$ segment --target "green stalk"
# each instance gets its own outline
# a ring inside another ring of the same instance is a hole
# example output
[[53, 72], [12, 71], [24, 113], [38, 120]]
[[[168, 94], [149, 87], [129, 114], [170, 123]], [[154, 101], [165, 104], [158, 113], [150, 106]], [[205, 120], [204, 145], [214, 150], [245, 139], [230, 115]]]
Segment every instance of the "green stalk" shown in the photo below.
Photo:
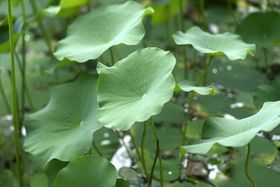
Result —
[[[36, 110], [35, 109], [35, 108], [32, 101], [28, 88], [26, 86], [26, 66], [25, 68], [23, 64], [22, 66], [18, 55], [17, 54], [16, 52], [15, 54], [16, 60], [20, 70], [21, 76], [23, 80], [22, 81], [22, 93], [24, 90], [25, 94], [21, 93], [22, 94], [21, 96], [22, 98], [24, 94], [24, 101], [25, 99], [25, 95], [26, 95], [32, 111]], [[23, 107], [25, 104], [25, 100], [22, 104]], [[21, 63], [26, 63], [24, 62], [23, 62]], [[24, 108], [23, 109], [24, 111]]]
[[137, 147], [135, 139], [133, 135], [133, 133], [131, 129], [130, 128], [130, 133], [131, 141], [136, 150], [136, 153], [139, 160], [141, 161], [142, 165], [143, 165], [140, 151], [137, 149]]
[[267, 75], [269, 75], [270, 71], [269, 73], [269, 68], [268, 53], [267, 48], [263, 48], [263, 52], [265, 65], [265, 70]]
[[211, 66], [213, 57], [211, 56], [209, 56], [209, 59], [205, 67], [204, 71], [197, 81], [196, 80], [196, 84], [204, 83], [205, 85], [205, 82], [207, 79], [209, 68]]
[[22, 52], [21, 50], [22, 56], [22, 68], [21, 72], [22, 72], [21, 92], [21, 108], [22, 106], [21, 113], [21, 120], [20, 124], [22, 125], [24, 120], [25, 106], [25, 100], [26, 82], [26, 43], [25, 39], [26, 29], [27, 24], [26, 17], [25, 6], [23, 0], [20, 1], [21, 7], [21, 13], [23, 22], [23, 26], [22, 43]]
[[10, 51], [10, 56], [12, 71], [12, 94], [13, 98], [12, 113], [13, 117], [14, 135], [14, 139], [16, 158], [16, 170], [18, 181], [19, 187], [23, 187], [23, 178], [21, 170], [20, 148], [20, 140], [19, 135], [20, 137], [19, 121], [17, 99], [16, 82], [15, 65], [14, 52], [15, 54], [14, 45], [13, 27], [12, 18], [12, 9], [11, 0], [8, 0], [8, 21], [9, 25]]
[[[182, 145], [185, 145], [185, 135], [187, 132], [187, 122], [189, 118], [189, 114], [191, 114], [192, 106], [195, 95], [195, 92], [192, 92], [190, 98], [188, 102], [188, 105], [189, 109], [187, 114], [185, 114], [184, 122], [182, 128]], [[211, 56], [209, 56], [209, 59], [207, 63], [203, 72], [196, 82], [196, 84], [200, 84], [201, 82], [205, 82], [206, 78], [207, 80], [207, 76], [209, 69], [210, 65], [211, 67], [213, 57]], [[181, 178], [182, 168], [182, 164], [183, 158], [181, 154], [180, 156], [179, 174], [180, 179]]]
[[158, 139], [157, 131], [153, 120], [151, 117], [151, 125], [156, 142], [156, 154], [152, 168], [150, 176], [151, 180], [150, 181], [150, 186], [152, 183], [153, 174], [155, 167], [155, 166], [157, 159], [159, 159], [160, 175], [160, 186], [163, 187], [163, 175], [162, 160], [160, 146], [159, 137]]
[[257, 187], [256, 183], [255, 183], [249, 173], [249, 161], [251, 152], [251, 148], [249, 143], [247, 146], [247, 151], [245, 163], [244, 170], [247, 178], [250, 182], [252, 186], [253, 187]]
[[3, 88], [3, 87], [1, 79], [1, 73], [0, 76], [0, 90], [3, 100], [5, 106], [8, 113], [11, 113], [11, 109], [8, 102], [7, 97]]
[[144, 171], [145, 174], [148, 182], [149, 184], [149, 182], [151, 179], [151, 177], [150, 179], [147, 171], [146, 163], [144, 150], [144, 146], [146, 134], [147, 125], [145, 121], [144, 123], [143, 131], [142, 135], [141, 142], [141, 158]]
[[237, 26], [237, 22], [238, 24], [237, 20], [236, 16], [235, 16], [231, 1], [232, 0], [227, 0], [227, 4], [228, 4], [229, 11], [234, 21], [235, 26]]
[[205, 25], [205, 4], [204, 0], [200, 0], [199, 3], [201, 13], [202, 17], [202, 20]]
[[181, 26], [181, 30], [184, 31], [185, 30], [184, 19], [184, 11], [183, 0], [179, 0], [179, 6], [180, 12], [180, 16], [181, 20], [180, 18]]
[[35, 16], [37, 22], [41, 31], [41, 33], [43, 36], [48, 48], [48, 50], [50, 54], [51, 56], [52, 54], [52, 49], [50, 40], [49, 36], [48, 36], [42, 20], [41, 15], [39, 15], [37, 6], [34, 0], [29, 0], [33, 13]]
[[112, 46], [109, 50], [111, 58], [111, 64], [114, 65], [115, 63], [114, 53], [112, 48]]

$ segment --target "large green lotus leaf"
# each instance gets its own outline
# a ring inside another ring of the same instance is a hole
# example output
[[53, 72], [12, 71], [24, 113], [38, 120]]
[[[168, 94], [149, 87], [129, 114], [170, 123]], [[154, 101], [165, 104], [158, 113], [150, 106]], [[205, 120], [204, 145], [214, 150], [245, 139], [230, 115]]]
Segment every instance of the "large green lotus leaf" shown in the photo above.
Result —
[[255, 44], [248, 44], [243, 42], [238, 35], [233, 34], [228, 32], [221, 34], [211, 34], [203, 31], [198, 27], [194, 26], [184, 33], [179, 31], [173, 35], [174, 40], [177, 45], [191, 45], [198, 51], [202, 53], [215, 56], [220, 55], [225, 55], [231, 60], [245, 59], [248, 54], [253, 55], [255, 48]]
[[55, 54], [57, 58], [61, 60], [65, 58], [79, 62], [84, 62], [91, 59], [96, 59], [109, 48], [118, 44], [135, 45], [139, 43], [145, 35], [145, 31], [141, 21], [145, 15], [153, 12], [153, 9], [149, 8], [145, 9], [139, 4], [133, 1], [129, 1], [119, 5], [113, 5], [100, 8], [84, 16], [82, 16], [75, 20], [74, 23], [69, 26], [67, 37], [59, 42]]
[[251, 42], [256, 44], [258, 48], [259, 47], [267, 47], [275, 44], [279, 44], [280, 42], [280, 24], [279, 26], [280, 18], [280, 12], [276, 12], [272, 11], [274, 12], [258, 12], [250, 14], [249, 16], [245, 18], [242, 22], [237, 28], [236, 32], [247, 42]]
[[81, 75], [76, 81], [55, 87], [52, 93], [51, 98], [46, 107], [39, 111], [28, 116], [26, 120], [27, 134], [24, 144], [25, 151], [33, 155], [38, 163], [44, 166], [53, 159], [57, 159], [63, 161], [69, 161], [75, 157], [86, 153], [90, 149], [92, 141], [93, 133], [97, 130], [101, 128], [101, 126], [97, 121], [96, 115], [97, 111], [97, 106], [96, 85], [97, 77], [90, 75]]
[[247, 145], [256, 135], [261, 130], [267, 131], [271, 131], [280, 124], [280, 101], [276, 102], [266, 102], [258, 113], [249, 117], [238, 120], [233, 120], [215, 117], [207, 120], [204, 125], [202, 133], [202, 137], [203, 139], [195, 144], [182, 147], [187, 151], [193, 153], [205, 154], [210, 150], [213, 145], [217, 143], [225, 146], [234, 147], [239, 147]]
[[68, 165], [59, 172], [56, 178], [54, 183], [54, 187], [112, 187], [116, 185], [117, 176], [117, 172], [113, 165], [109, 162], [103, 157], [97, 156], [83, 156], [77, 158], [69, 163]]
[[146, 49], [139, 50], [131, 54], [127, 57], [118, 62], [112, 68], [104, 68], [100, 73], [98, 84], [98, 102], [100, 106], [98, 110], [98, 120], [108, 127], [113, 127], [122, 130], [127, 130], [136, 122], [142, 122], [159, 113], [165, 103], [169, 101], [172, 97], [175, 83], [172, 73], [172, 71], [175, 65], [176, 61], [175, 57], [169, 52], [164, 51], [158, 48], [144, 48]]
[[187, 92], [191, 92], [193, 91], [201, 95], [214, 95], [215, 93], [215, 89], [213, 87], [207, 86], [195, 86], [195, 85], [192, 81], [184, 80], [179, 83], [178, 84], [179, 88], [184, 91]]
[[277, 79], [272, 82], [272, 84], [267, 84], [259, 86], [256, 90], [256, 93], [254, 99], [255, 103], [257, 106], [261, 106], [264, 102], [269, 101], [279, 101], [280, 99], [280, 77], [277, 78]]

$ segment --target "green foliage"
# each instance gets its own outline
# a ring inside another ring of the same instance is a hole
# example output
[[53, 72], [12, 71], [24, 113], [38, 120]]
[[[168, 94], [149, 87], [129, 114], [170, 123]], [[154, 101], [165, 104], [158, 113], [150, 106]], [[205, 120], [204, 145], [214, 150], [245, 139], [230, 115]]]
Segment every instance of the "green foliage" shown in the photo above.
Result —
[[184, 33], [180, 31], [173, 35], [174, 40], [177, 45], [190, 45], [198, 51], [202, 53], [214, 56], [225, 55], [231, 60], [245, 59], [248, 54], [253, 55], [255, 48], [255, 44], [248, 44], [243, 42], [238, 35], [230, 34], [232, 33], [214, 34], [214, 35], [203, 31], [198, 27], [191, 27], [188, 31]]
[[74, 21], [74, 23], [69, 26], [67, 37], [59, 42], [55, 54], [58, 59], [61, 60], [65, 58], [79, 62], [84, 62], [91, 59], [97, 59], [108, 49], [113, 46], [121, 44], [131, 45], [135, 45], [139, 43], [145, 34], [144, 28], [141, 21], [144, 16], [153, 12], [153, 9], [149, 8], [145, 9], [139, 4], [130, 0], [128, 3], [117, 5], [113, 5], [104, 7], [80, 17]]
[[178, 87], [182, 90], [186, 92], [190, 92], [193, 91], [201, 95], [214, 95], [215, 93], [215, 89], [212, 87], [207, 86], [209, 87], [194, 86], [196, 85], [192, 82], [187, 80], [185, 80], [181, 81], [178, 85]]
[[267, 131], [271, 131], [280, 124], [280, 101], [276, 102], [269, 102], [265, 103], [260, 111], [254, 115], [247, 118], [242, 119], [238, 120], [231, 120], [217, 117], [208, 119], [205, 123], [202, 132], [202, 136], [203, 140], [193, 145], [185, 146], [184, 149], [192, 153], [197, 153], [204, 154], [208, 152], [214, 144], [218, 143], [219, 144], [230, 147], [239, 147], [247, 145], [257, 134], [260, 130]]
[[[26, 124], [28, 136], [25, 138], [24, 147], [25, 151], [31, 153], [39, 163], [44, 166], [53, 159], [58, 159], [64, 161], [69, 161], [78, 156], [87, 153], [91, 146], [92, 136], [95, 131], [102, 127], [96, 118], [97, 108], [96, 85], [97, 80], [95, 76], [83, 75], [80, 78], [73, 82], [58, 86], [54, 90], [47, 106], [41, 110], [28, 116], [26, 120]], [[72, 91], [76, 89], [76, 93]], [[82, 92], [79, 90], [85, 90]]]
[[131, 54], [126, 58], [118, 62], [112, 67], [101, 70], [98, 82], [98, 102], [100, 107], [98, 110], [98, 120], [106, 126], [116, 128], [120, 130], [127, 130], [136, 122], [142, 122], [148, 120], [151, 116], [159, 114], [164, 104], [170, 100], [173, 94], [175, 83], [172, 73], [176, 60], [172, 54], [157, 48], [144, 48], [146, 49], [139, 50]]
[[54, 187], [74, 187], [81, 186], [79, 187], [102, 186], [115, 186], [116, 183], [117, 173], [113, 165], [106, 160], [102, 157], [96, 156], [83, 156], [77, 158], [73, 160], [64, 168], [58, 173], [54, 182]]

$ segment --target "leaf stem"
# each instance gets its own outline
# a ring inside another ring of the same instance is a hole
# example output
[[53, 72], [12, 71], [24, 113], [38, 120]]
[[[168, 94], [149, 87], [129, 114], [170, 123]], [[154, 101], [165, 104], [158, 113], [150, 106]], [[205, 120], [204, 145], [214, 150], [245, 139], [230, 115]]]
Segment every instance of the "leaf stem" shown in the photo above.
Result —
[[8, 113], [11, 113], [11, 109], [8, 102], [7, 97], [3, 88], [3, 87], [1, 79], [1, 73], [0, 76], [0, 90], [3, 100], [5, 106]]
[[18, 181], [20, 187], [23, 187], [23, 178], [21, 170], [22, 170], [21, 166], [20, 149], [20, 142], [19, 138], [20, 134], [19, 123], [19, 117], [17, 101], [16, 81], [15, 67], [15, 63], [14, 54], [15, 53], [14, 46], [13, 26], [12, 19], [12, 9], [11, 0], [8, 0], [8, 22], [9, 26], [10, 50], [10, 56], [12, 71], [12, 92], [13, 100], [12, 111], [13, 119], [14, 133], [13, 131], [14, 136], [14, 140], [16, 156], [16, 170]]
[[152, 184], [152, 180], [155, 167], [155, 166], [157, 159], [159, 159], [160, 175], [160, 186], [163, 187], [163, 175], [162, 160], [160, 146], [159, 138], [158, 137], [156, 128], [152, 117], [151, 119], [151, 125], [154, 137], [155, 137], [156, 143], [156, 154], [153, 164], [150, 176], [151, 180], [150, 181], [150, 185]]
[[34, 16], [35, 14], [36, 21], [37, 21], [42, 34], [47, 45], [48, 50], [50, 54], [51, 56], [52, 54], [52, 49], [50, 40], [49, 36], [48, 36], [42, 20], [41, 16], [38, 11], [37, 6], [34, 0], [29, 0]]
[[179, 0], [179, 4], [180, 16], [181, 20], [180, 18], [181, 26], [181, 30], [184, 31], [185, 30], [184, 19], [184, 11], [183, 0]]
[[199, 78], [196, 82], [196, 84], [199, 84], [203, 82], [205, 86], [205, 84], [207, 79], [209, 68], [211, 66], [213, 57], [211, 56], [210, 55], [207, 63], [205, 67], [203, 72]]
[[264, 47], [263, 50], [264, 59], [265, 65], [265, 69], [267, 76], [268, 76], [270, 72], [269, 71], [269, 66], [268, 53], [267, 48]]
[[25, 108], [25, 100], [26, 82], [26, 40], [25, 42], [26, 26], [27, 26], [25, 6], [23, 0], [20, 1], [21, 7], [21, 13], [23, 22], [23, 26], [22, 43], [22, 52], [21, 50], [22, 58], [22, 71], [21, 69], [22, 74], [21, 91], [21, 105], [22, 109], [21, 114], [21, 121], [20, 123], [22, 127], [22, 125], [24, 120]]
[[247, 152], [246, 157], [245, 164], [244, 168], [246, 176], [252, 185], [252, 187], [257, 187], [256, 183], [255, 183], [249, 173], [249, 162], [251, 151], [251, 147], [249, 143], [247, 146]]
[[144, 150], [144, 146], [146, 134], [147, 125], [145, 121], [144, 123], [142, 135], [141, 142], [141, 159], [144, 171], [145, 174], [148, 182], [148, 184], [150, 180], [147, 170], [145, 156]]
[[238, 22], [236, 17], [234, 13], [234, 10], [233, 9], [231, 0], [227, 0], [227, 4], [228, 4], [229, 11], [234, 21], [234, 25], [237, 26]]

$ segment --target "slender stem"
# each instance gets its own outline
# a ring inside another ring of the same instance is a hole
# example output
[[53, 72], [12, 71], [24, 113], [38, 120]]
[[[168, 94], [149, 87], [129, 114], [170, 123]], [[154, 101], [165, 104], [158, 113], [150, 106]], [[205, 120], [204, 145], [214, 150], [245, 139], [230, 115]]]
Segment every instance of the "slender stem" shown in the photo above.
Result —
[[111, 64], [114, 65], [115, 63], [114, 53], [112, 47], [108, 50], [110, 51], [111, 60]]
[[8, 113], [11, 113], [11, 109], [8, 102], [7, 97], [3, 88], [2, 82], [1, 79], [1, 73], [0, 75], [0, 90], [4, 103], [4, 104], [6, 108]]
[[[29, 103], [32, 110], [33, 112], [35, 109], [35, 108], [33, 104], [33, 102], [30, 95], [29, 91], [26, 85], [26, 67], [22, 66], [18, 55], [17, 54], [16, 52], [15, 54], [16, 60], [19, 67], [22, 78], [23, 79], [25, 79], [22, 82], [24, 89], [22, 87], [22, 93], [23, 91], [25, 92], [24, 97], [25, 100], [25, 96], [26, 94]], [[26, 62], [21, 62], [24, 63]], [[23, 104], [22, 106], [24, 106]]]
[[179, 0], [179, 6], [180, 12], [180, 16], [181, 20], [180, 18], [181, 26], [181, 30], [184, 31], [185, 30], [184, 19], [184, 9], [183, 0]]
[[200, 84], [200, 83], [204, 82], [204, 85], [207, 78], [210, 65], [211, 67], [213, 57], [211, 56], [209, 56], [209, 59], [205, 67], [204, 71], [196, 82], [196, 84]]
[[16, 156], [16, 169], [18, 181], [20, 187], [23, 187], [23, 179], [21, 169], [20, 148], [20, 144], [19, 135], [20, 135], [18, 109], [17, 101], [16, 82], [15, 65], [14, 52], [15, 54], [14, 45], [13, 27], [12, 18], [12, 9], [11, 0], [8, 0], [8, 21], [9, 25], [10, 51], [10, 56], [12, 71], [12, 94], [13, 98], [12, 113], [13, 117], [14, 135], [14, 140]]
[[98, 154], [99, 156], [103, 156], [103, 155], [98, 147], [95, 143], [96, 142], [92, 141], [92, 144], [94, 148]]
[[268, 53], [267, 48], [263, 48], [263, 52], [265, 65], [265, 70], [268, 76], [269, 72], [269, 68]]
[[246, 176], [250, 182], [252, 186], [253, 187], [257, 187], [256, 183], [255, 183], [249, 173], [249, 161], [251, 152], [251, 148], [249, 143], [247, 146], [247, 152], [246, 157], [245, 164], [244, 168]]
[[[186, 113], [185, 114], [184, 120], [182, 128], [182, 145], [185, 145], [186, 138], [185, 136], [187, 132], [187, 127], [188, 119], [191, 118], [192, 110], [192, 105], [194, 100], [195, 94], [196, 96], [195, 92], [192, 92], [190, 98], [188, 102], [188, 112]], [[214, 57], [209, 56], [209, 59], [207, 63], [203, 72], [199, 78], [196, 82], [196, 84], [200, 84], [200, 83], [205, 81], [207, 79], [207, 75], [209, 70], [210, 65], [211, 67], [212, 59]], [[182, 165], [183, 157], [184, 156], [180, 155], [179, 176], [180, 177], [181, 177], [182, 169]]]
[[147, 125], [145, 121], [144, 123], [143, 130], [141, 141], [141, 158], [144, 171], [145, 174], [148, 182], [148, 184], [150, 180], [147, 170], [145, 156], [144, 150], [144, 146], [146, 134]]
[[170, 39], [170, 33], [169, 26], [168, 22], [164, 24], [165, 28], [166, 40], [166, 47], [168, 47]]
[[52, 49], [50, 39], [47, 33], [43, 23], [42, 18], [40, 14], [38, 12], [37, 6], [34, 0], [29, 0], [34, 16], [35, 14], [36, 21], [37, 21], [42, 34], [47, 45], [49, 53], [50, 53], [51, 56], [52, 54]]
[[205, 4], [204, 0], [200, 0], [199, 3], [201, 13], [202, 17], [202, 20], [204, 24], [205, 22]]
[[157, 159], [159, 158], [160, 175], [160, 186], [163, 187], [163, 175], [162, 160], [160, 146], [159, 138], [158, 137], [156, 128], [152, 117], [151, 119], [151, 125], [156, 142], [156, 154], [153, 165], [151, 173], [151, 179], [150, 183], [152, 181], [153, 175], [154, 170]]
[[133, 146], [135, 147], [137, 156], [139, 160], [140, 160], [142, 165], [143, 165], [141, 154], [139, 150], [137, 148], [136, 142], [132, 131], [130, 128], [130, 135]]
[[22, 106], [21, 113], [21, 121], [20, 123], [22, 127], [22, 125], [24, 120], [25, 106], [25, 99], [26, 81], [26, 40], [25, 42], [26, 27], [27, 25], [25, 7], [23, 0], [20, 1], [21, 7], [21, 13], [23, 22], [23, 26], [22, 43], [22, 52], [21, 50], [22, 58], [22, 74], [21, 91], [21, 108]]
[[236, 26], [238, 22], [237, 23], [237, 19], [234, 13], [234, 10], [233, 9], [231, 0], [227, 0], [227, 4], [228, 4], [229, 11], [234, 21], [235, 26]]
[[183, 57], [184, 69], [184, 78], [187, 79], [188, 79], [188, 72], [187, 74], [188, 70], [188, 63], [187, 56], [186, 52], [187, 54], [186, 47], [187, 46], [182, 46]]

